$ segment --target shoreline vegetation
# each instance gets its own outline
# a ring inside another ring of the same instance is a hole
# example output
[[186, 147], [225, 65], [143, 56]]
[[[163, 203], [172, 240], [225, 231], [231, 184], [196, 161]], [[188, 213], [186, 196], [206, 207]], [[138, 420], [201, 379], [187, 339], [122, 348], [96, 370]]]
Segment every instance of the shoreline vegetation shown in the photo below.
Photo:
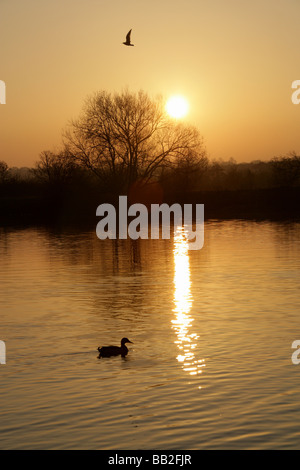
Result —
[[300, 189], [300, 156], [293, 152], [285, 156], [274, 157], [271, 161], [255, 161], [248, 163], [238, 163], [232, 159], [226, 161], [209, 159], [200, 131], [192, 126], [171, 118], [166, 114], [164, 101], [161, 96], [153, 100], [143, 90], [133, 94], [126, 89], [120, 93], [111, 94], [104, 90], [95, 93], [87, 99], [79, 118], [70, 122], [65, 130], [61, 149], [56, 152], [47, 150], [42, 152], [34, 168], [9, 168], [5, 161], [0, 161], [0, 225], [17, 224], [81, 224], [96, 225], [96, 209], [100, 204], [111, 203], [117, 209], [119, 195], [127, 195], [129, 204], [142, 203], [149, 208], [153, 203], [204, 204], [204, 219], [238, 218], [243, 219], [299, 219], [298, 205]]
[[[291, 154], [291, 156], [274, 159], [268, 162], [257, 161], [249, 163], [224, 162], [220, 161], [208, 162], [206, 168], [200, 172], [176, 170], [167, 175], [163, 173], [157, 180], [146, 183], [142, 182], [132, 185], [133, 190], [128, 192], [129, 203], [141, 202], [150, 208], [150, 203], [185, 204], [204, 204], [205, 219], [243, 219], [283, 221], [288, 220], [299, 221], [300, 179], [300, 157]], [[112, 191], [105, 185], [101, 185], [91, 172], [79, 167], [74, 167], [68, 175], [61, 171], [42, 173], [30, 168], [9, 168], [4, 162], [0, 162], [0, 221], [0, 226], [54, 225], [63, 226], [95, 227], [100, 218], [96, 216], [96, 210], [99, 204], [111, 202], [117, 209], [120, 192]]]

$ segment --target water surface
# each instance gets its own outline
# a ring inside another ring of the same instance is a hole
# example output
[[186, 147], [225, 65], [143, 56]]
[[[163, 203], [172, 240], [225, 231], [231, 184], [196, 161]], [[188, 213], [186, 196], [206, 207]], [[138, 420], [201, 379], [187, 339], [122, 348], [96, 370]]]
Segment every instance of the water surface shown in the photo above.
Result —
[[[7, 365], [0, 365], [0, 448], [5, 449], [79, 449], [233, 449], [300, 448], [300, 398], [299, 391], [300, 367], [292, 364], [292, 342], [300, 337], [300, 295], [299, 278], [300, 256], [300, 224], [239, 221], [205, 222], [205, 240], [203, 250], [188, 252], [184, 233], [179, 229], [173, 240], [100, 241], [94, 232], [59, 231], [37, 228], [20, 230], [0, 229], [0, 308], [1, 314], [0, 339], [5, 341], [7, 349]], [[124, 335], [133, 341], [128, 356], [97, 359], [98, 345], [118, 344]]]

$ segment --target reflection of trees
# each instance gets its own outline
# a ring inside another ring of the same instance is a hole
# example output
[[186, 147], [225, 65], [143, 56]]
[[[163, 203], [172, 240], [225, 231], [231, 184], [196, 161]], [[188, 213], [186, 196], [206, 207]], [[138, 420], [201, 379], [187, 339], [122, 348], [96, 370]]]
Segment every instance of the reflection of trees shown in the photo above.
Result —
[[265, 223], [266, 227], [270, 226], [270, 233], [272, 234], [272, 238], [274, 238], [274, 243], [276, 247], [275, 256], [281, 257], [282, 255], [281, 249], [286, 253], [288, 251], [294, 251], [295, 247], [299, 242], [299, 237], [300, 233], [299, 224], [298, 222], [284, 221], [286, 222], [279, 222]]
[[[47, 245], [47, 254], [50, 258], [49, 261], [56, 266], [62, 265], [66, 277], [61, 277], [61, 284], [67, 286], [71, 283], [74, 287], [74, 292], [83, 292], [85, 298], [90, 298], [92, 307], [95, 314], [104, 314], [104, 317], [121, 317], [126, 314], [131, 318], [142, 315], [143, 309], [149, 304], [148, 295], [151, 299], [152, 294], [149, 287], [149, 276], [141, 275], [144, 270], [156, 273], [158, 269], [163, 269], [170, 265], [170, 258], [172, 254], [166, 253], [165, 246], [170, 241], [152, 240], [109, 240], [99, 241], [94, 231], [80, 232], [76, 233], [73, 228], [68, 230], [59, 230], [45, 231], [41, 239], [42, 243]], [[164, 257], [160, 256], [162, 244]], [[152, 255], [158, 253], [158, 258]]]
[[53, 229], [45, 230], [45, 234], [49, 248], [48, 252], [50, 257], [58, 261], [61, 256], [62, 263], [72, 265], [85, 265], [97, 273], [97, 271], [103, 273], [103, 271], [110, 275], [118, 274], [120, 271], [126, 271], [131, 272], [141, 268], [141, 264], [149, 261], [145, 258], [142, 262], [140, 239], [136, 240], [117, 240], [119, 239], [101, 241], [97, 238], [94, 231], [88, 231], [83, 234], [81, 230], [77, 232], [73, 229]]
[[113, 272], [117, 274], [120, 270], [121, 259], [124, 254], [124, 248], [127, 254], [128, 252], [127, 260], [131, 271], [135, 271], [137, 269], [141, 269], [141, 248], [139, 239], [135, 240], [128, 239], [128, 242], [121, 240], [115, 239], [111, 241], [112, 243], [112, 264]]
[[9, 249], [11, 249], [11, 246], [9, 242], [10, 240], [10, 234], [8, 230], [0, 227], [0, 241], [1, 239], [0, 248], [0, 257], [1, 257], [5, 254], [6, 256], [9, 252]]

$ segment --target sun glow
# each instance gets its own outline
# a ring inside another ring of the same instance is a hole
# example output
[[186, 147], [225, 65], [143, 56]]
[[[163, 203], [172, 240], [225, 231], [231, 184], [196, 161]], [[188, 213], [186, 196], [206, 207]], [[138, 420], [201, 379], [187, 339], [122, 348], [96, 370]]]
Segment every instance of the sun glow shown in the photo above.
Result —
[[185, 116], [187, 114], [189, 107], [187, 100], [183, 97], [178, 95], [177, 96], [173, 96], [169, 98], [166, 104], [166, 110], [169, 115], [174, 118], [181, 118]]
[[191, 311], [193, 302], [193, 298], [191, 292], [191, 286], [190, 271], [188, 249], [188, 242], [184, 227], [178, 227], [174, 239], [174, 265], [175, 269], [174, 278], [174, 316], [171, 322], [177, 337], [175, 342], [178, 348], [179, 352], [177, 359], [184, 371], [191, 375], [196, 375], [201, 374], [205, 365], [205, 359], [197, 359], [198, 341], [199, 337], [193, 325], [194, 319], [191, 315]]

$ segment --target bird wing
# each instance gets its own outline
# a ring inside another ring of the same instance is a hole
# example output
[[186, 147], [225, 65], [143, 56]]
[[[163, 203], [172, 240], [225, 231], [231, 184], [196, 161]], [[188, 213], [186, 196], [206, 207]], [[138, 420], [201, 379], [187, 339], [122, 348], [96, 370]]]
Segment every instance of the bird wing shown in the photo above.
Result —
[[130, 43], [130, 38], [132, 29], [127, 33], [126, 38], [126, 42]]

